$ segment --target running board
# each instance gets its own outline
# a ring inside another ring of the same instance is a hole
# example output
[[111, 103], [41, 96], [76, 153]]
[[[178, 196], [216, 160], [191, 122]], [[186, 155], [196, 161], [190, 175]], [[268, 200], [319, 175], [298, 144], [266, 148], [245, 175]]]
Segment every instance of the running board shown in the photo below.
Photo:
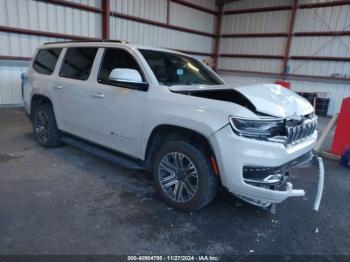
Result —
[[136, 170], [143, 170], [146, 168], [142, 165], [141, 165], [135, 161], [130, 160], [126, 158], [113, 153], [98, 147], [91, 144], [75, 138], [65, 136], [61, 138], [61, 141], [67, 144], [85, 151], [115, 163], [125, 168]]

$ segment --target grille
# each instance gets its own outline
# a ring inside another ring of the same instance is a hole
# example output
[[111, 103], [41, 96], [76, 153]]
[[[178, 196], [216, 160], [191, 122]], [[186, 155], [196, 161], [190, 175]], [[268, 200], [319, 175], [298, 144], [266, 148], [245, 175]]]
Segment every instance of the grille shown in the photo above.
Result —
[[315, 117], [311, 119], [306, 119], [303, 123], [295, 124], [291, 123], [287, 124], [286, 128], [287, 130], [287, 145], [293, 145], [298, 143], [302, 141], [309, 136], [312, 135], [315, 130], [317, 126], [317, 117]]

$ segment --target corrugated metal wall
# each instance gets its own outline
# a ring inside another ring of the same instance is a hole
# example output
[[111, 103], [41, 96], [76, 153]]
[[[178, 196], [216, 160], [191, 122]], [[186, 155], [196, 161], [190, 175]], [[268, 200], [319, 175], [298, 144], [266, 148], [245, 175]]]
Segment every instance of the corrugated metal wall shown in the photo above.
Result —
[[[316, 31], [314, 32], [329, 31], [350, 31], [350, 5], [345, 6], [336, 6], [311, 9], [304, 9], [298, 10], [294, 27], [294, 31], [299, 32]], [[292, 43], [290, 55], [293, 56], [298, 55], [327, 56], [350, 57], [350, 36], [318, 36], [316, 37], [294, 37]], [[350, 77], [350, 62], [342, 62], [338, 61], [334, 62], [326, 61], [307, 61], [291, 60], [289, 63], [289, 70], [291, 73], [313, 75], [330, 76], [336, 74], [346, 77]], [[310, 1], [303, 0], [302, 3], [309, 3], [315, 1]]]
[[125, 40], [132, 43], [136, 43], [144, 45], [163, 47], [177, 49], [196, 51], [209, 53], [212, 49], [213, 43], [213, 39], [209, 37], [197, 35], [189, 33], [172, 30], [156, 26], [144, 24], [138, 22], [122, 19], [123, 18], [111, 17], [111, 39]]
[[[0, 26], [8, 26], [14, 28], [26, 29], [86, 37], [101, 38], [101, 13], [93, 12], [36, 0], [0, 0]], [[115, 17], [110, 17], [110, 35], [111, 39], [125, 40], [134, 43], [207, 53], [212, 53], [214, 41], [212, 37], [195, 34], [142, 23]], [[167, 0], [110, 0], [111, 11], [114, 11], [150, 20], [191, 29], [209, 33], [213, 33], [215, 28], [215, 15], [193, 9], [170, 1], [169, 21], [167, 21]], [[29, 35], [27, 34], [0, 32], [0, 56], [31, 57], [35, 49], [43, 43], [63, 40], [58, 38]], [[20, 75], [25, 69], [23, 61], [20, 65], [3, 59], [0, 63], [0, 104], [18, 104], [22, 103], [20, 88]], [[187, 0], [191, 3], [214, 10], [216, 9], [215, 0]], [[101, 0], [66, 0], [64, 1], [101, 8]], [[201, 60], [208, 57], [204, 56], [195, 56]]]
[[[111, 17], [111, 39], [125, 40], [129, 42], [137, 43], [147, 45], [195, 51], [209, 53], [213, 51], [214, 38], [191, 33], [184, 32], [128, 20], [116, 17]], [[167, 11], [167, 0], [111, 0], [111, 10], [139, 17], [145, 18], [162, 23], [166, 23]], [[169, 24], [174, 25], [209, 33], [213, 33], [215, 25], [215, 15], [208, 14], [176, 3], [170, 2]], [[214, 1], [205, 1], [209, 3]]]
[[2, 25], [14, 27], [59, 33], [91, 37], [100, 37], [101, 33], [101, 19], [99, 14], [93, 13], [86, 11], [70, 8], [33, 0], [0, 0], [0, 11], [1, 9], [0, 24]]
[[[254, 13], [238, 14], [229, 14], [223, 16], [222, 29], [222, 34], [255, 33], [284, 33], [288, 31], [289, 19], [290, 13], [287, 9], [286, 11], [274, 11]], [[286, 37], [240, 37], [238, 38], [222, 38], [220, 42], [220, 53], [225, 54], [245, 54], [268, 55], [283, 55], [286, 44]], [[219, 58], [219, 69], [228, 69], [250, 71], [259, 71], [263, 68], [264, 72], [275, 73], [280, 73], [283, 66], [283, 61], [279, 59], [231, 58]], [[225, 5], [225, 10], [239, 10], [253, 8], [258, 8], [285, 5], [290, 4], [291, 0], [244, 0]]]
[[20, 104], [22, 103], [21, 98], [21, 90], [19, 87], [21, 86], [20, 82], [21, 82], [19, 75], [22, 73], [26, 70], [26, 67], [12, 66], [0, 66], [0, 105], [13, 104]]
[[[245, 33], [288, 33], [291, 10], [271, 11], [252, 13], [223, 15], [222, 34]], [[350, 5], [303, 9], [297, 9], [293, 32], [338, 31], [350, 31]], [[299, 37], [293, 36], [289, 56], [314, 56], [337, 57], [350, 57], [350, 36], [312, 36]], [[287, 43], [287, 37], [236, 37], [234, 38], [222, 38], [220, 44], [220, 54], [251, 54], [284, 56]], [[289, 59], [286, 73], [315, 76], [331, 76], [335, 74], [341, 77], [350, 77], [350, 62], [336, 61], [297, 60]], [[325, 82], [321, 80], [305, 81], [290, 80], [294, 90], [302, 92], [328, 92], [331, 99], [328, 115], [332, 115], [339, 111], [342, 99], [350, 95], [350, 82], [329, 81]], [[281, 74], [283, 70], [283, 59], [250, 58], [219, 57], [219, 69], [263, 72]], [[291, 0], [245, 0], [231, 3], [225, 6], [225, 10], [237, 10], [292, 5]], [[226, 73], [222, 73], [228, 83], [236, 84], [244, 84], [274, 82], [278, 78], [255, 77], [234, 73], [230, 76]], [[330, 0], [298, 0], [299, 4], [332, 2]]]
[[[215, 29], [215, 25], [216, 20], [215, 15], [210, 14], [197, 10], [175, 3], [170, 2], [170, 23], [175, 25], [193, 29], [210, 33], [214, 33]], [[212, 49], [209, 49], [208, 52], [212, 52]], [[213, 42], [213, 39], [210, 39], [210, 42]]]
[[[111, 0], [110, 2], [111, 10], [126, 14], [149, 19], [160, 22], [166, 22], [167, 6], [167, 1], [161, 0], [127, 0], [129, 1], [121, 0]], [[113, 29], [112, 32], [113, 34]]]

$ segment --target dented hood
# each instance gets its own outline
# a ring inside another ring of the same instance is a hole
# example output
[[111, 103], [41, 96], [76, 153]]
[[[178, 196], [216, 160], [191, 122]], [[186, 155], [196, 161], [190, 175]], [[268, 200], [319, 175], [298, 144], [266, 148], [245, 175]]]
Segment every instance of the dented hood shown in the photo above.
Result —
[[277, 84], [262, 84], [250, 86], [236, 87], [228, 85], [217, 85], [213, 86], [205, 85], [196, 85], [174, 86], [169, 87], [170, 91], [192, 95], [191, 94], [199, 92], [211, 92], [215, 91], [220, 92], [226, 90], [226, 91], [230, 90], [238, 92], [250, 101], [256, 109], [256, 111], [262, 113], [277, 117], [283, 117], [281, 118], [301, 116], [309, 114], [313, 112], [313, 108], [307, 100], [295, 93]]

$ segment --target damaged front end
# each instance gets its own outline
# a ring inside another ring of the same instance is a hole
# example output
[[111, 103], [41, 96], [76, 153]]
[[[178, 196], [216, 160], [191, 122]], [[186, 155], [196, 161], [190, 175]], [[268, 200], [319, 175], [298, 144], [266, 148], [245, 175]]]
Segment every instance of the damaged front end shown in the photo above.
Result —
[[[282, 144], [286, 150], [300, 144], [304, 141], [309, 140], [311, 136], [315, 133], [317, 125], [317, 117], [312, 113], [297, 119], [282, 119], [270, 117], [262, 117], [258, 120], [245, 119], [245, 118], [230, 117], [230, 122], [233, 132], [239, 136], [252, 139]], [[298, 189], [293, 189], [293, 185], [287, 181], [291, 170], [303, 164], [311, 161], [318, 164], [320, 171], [320, 183], [316, 200], [314, 209], [318, 211], [323, 188], [323, 177], [324, 175], [322, 159], [313, 156], [312, 150], [303, 154], [278, 166], [260, 165], [255, 165], [243, 164], [242, 173], [244, 183], [267, 190], [273, 191], [286, 198], [291, 197], [301, 197], [305, 195], [304, 190]], [[276, 202], [258, 199], [237, 194], [238, 197], [250, 203], [275, 212]]]
[[[319, 209], [323, 192], [324, 182], [324, 168], [322, 158], [315, 156], [311, 151], [301, 156], [280, 166], [276, 167], [252, 166], [243, 166], [243, 176], [244, 182], [250, 185], [263, 188], [268, 190], [277, 191], [284, 193], [289, 197], [302, 197], [305, 195], [305, 191], [301, 189], [293, 189], [293, 184], [287, 181], [291, 170], [309, 162], [310, 162], [318, 167], [318, 186], [313, 209], [317, 212]], [[276, 207], [276, 203], [254, 198], [248, 197], [242, 195], [236, 194], [237, 197], [249, 203], [264, 209], [268, 209], [274, 214]]]
[[322, 159], [313, 155], [312, 150], [317, 140], [317, 118], [314, 114], [314, 110], [310, 103], [290, 90], [277, 85], [269, 84], [234, 88], [226, 85], [214, 86], [180, 86], [168, 87], [172, 92], [195, 97], [233, 103], [249, 110], [251, 114], [231, 112], [228, 116], [229, 123], [210, 137], [218, 162], [223, 186], [230, 192], [239, 198], [249, 203], [274, 212], [276, 204], [281, 202], [290, 197], [304, 197], [305, 191], [301, 189], [294, 189], [292, 183], [288, 182], [289, 172], [307, 162], [317, 163], [319, 170], [319, 181], [314, 210], [318, 211], [322, 195], [324, 176], [324, 171]]
[[[310, 113], [309, 115], [301, 117], [297, 120], [295, 119], [259, 118], [262, 120], [249, 120], [242, 118], [230, 117], [230, 121], [232, 129], [237, 135], [247, 138], [282, 144], [286, 150], [307, 140], [314, 134], [317, 126], [317, 117]], [[244, 183], [253, 186], [273, 191], [286, 197], [301, 197], [305, 195], [304, 190], [297, 189], [293, 189], [293, 185], [287, 181], [290, 171], [295, 168], [310, 161], [315, 162], [315, 158], [320, 169], [320, 181], [323, 181], [324, 176], [322, 160], [313, 156], [312, 150], [303, 154], [278, 166], [258, 165], [244, 164], [242, 170], [242, 174]], [[274, 213], [276, 202], [258, 199], [237, 194], [237, 196], [245, 201], [265, 209], [269, 209]], [[319, 187], [317, 199], [321, 198], [323, 187], [323, 182]], [[315, 210], [318, 210], [319, 204], [315, 204]]]

